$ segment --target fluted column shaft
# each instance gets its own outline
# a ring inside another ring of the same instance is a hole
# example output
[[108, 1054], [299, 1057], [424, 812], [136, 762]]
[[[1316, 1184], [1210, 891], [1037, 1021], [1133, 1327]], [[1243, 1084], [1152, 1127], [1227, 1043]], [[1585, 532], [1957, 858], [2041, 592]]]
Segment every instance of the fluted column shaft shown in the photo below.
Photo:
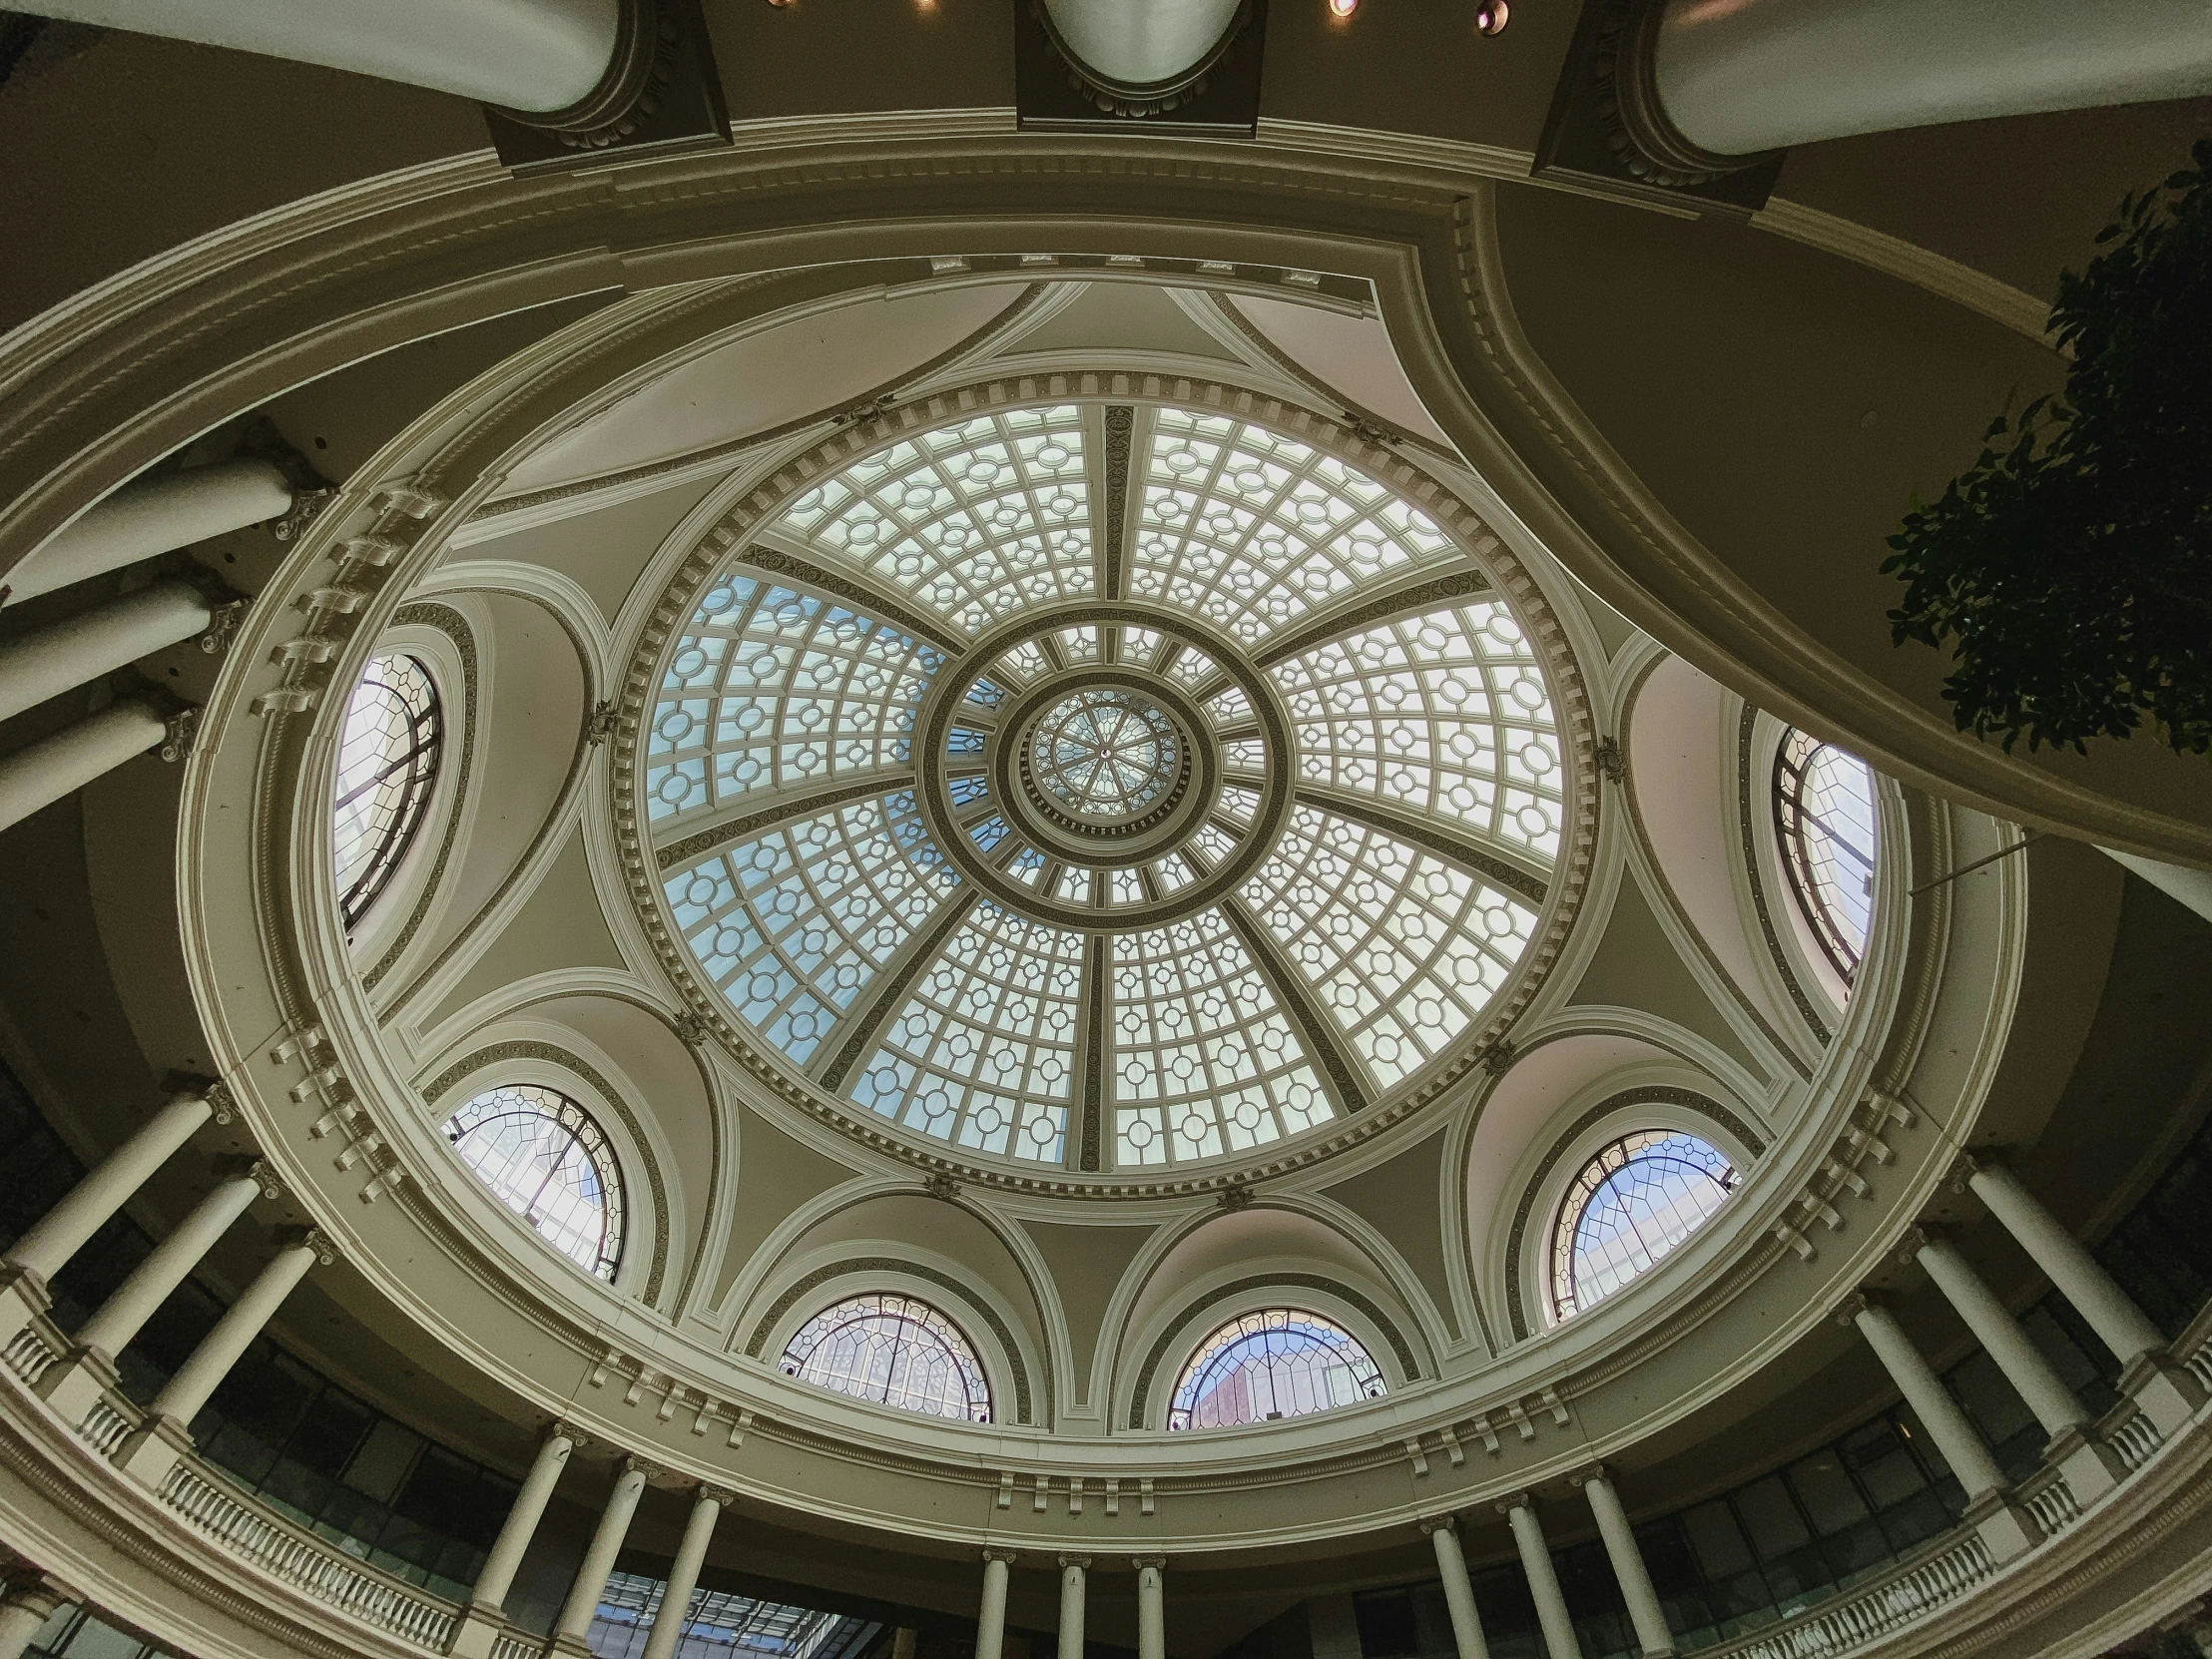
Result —
[[2124, 1366], [2139, 1355], [2165, 1347], [2164, 1335], [2084, 1247], [2008, 1170], [2000, 1165], [1978, 1165], [1971, 1171], [1967, 1184]]
[[189, 1424], [298, 1283], [329, 1248], [316, 1235], [310, 1235], [279, 1251], [262, 1270], [155, 1398], [149, 1414]]
[[1081, 1659], [1084, 1649], [1086, 1582], [1090, 1558], [1086, 1556], [1060, 1556], [1059, 1561], [1061, 1574], [1059, 1610], [1057, 1659]]
[[6, 1254], [6, 1265], [45, 1280], [56, 1274], [155, 1172], [214, 1114], [212, 1102], [196, 1093], [175, 1096], [87, 1173], [55, 1207], [21, 1236]]
[[1851, 1317], [1964, 1488], [1970, 1500], [2005, 1485], [1999, 1466], [1945, 1387], [1887, 1307], [1865, 1301], [1854, 1309]]
[[236, 0], [39, 0], [42, 15], [263, 54], [449, 92], [472, 100], [546, 113], [580, 102], [597, 87], [614, 54], [619, 20], [617, 0], [473, 0], [461, 7], [444, 0], [287, 0], [281, 5], [239, 5]]
[[57, 733], [0, 760], [0, 830], [4, 830], [163, 743], [169, 731], [163, 718], [145, 701], [130, 699], [113, 705]]
[[672, 1659], [683, 1630], [705, 1556], [729, 1495], [712, 1488], [702, 1487], [695, 1498], [642, 1659]]
[[575, 1443], [573, 1434], [556, 1428], [545, 1437], [480, 1570], [470, 1595], [470, 1606], [486, 1611], [499, 1612]]
[[647, 1479], [647, 1467], [634, 1459], [626, 1459], [618, 1472], [617, 1479], [566, 1598], [555, 1628], [555, 1640], [568, 1639], [583, 1642], [628, 1530]]
[[1948, 1239], [1931, 1235], [1920, 1239], [1916, 1257], [2050, 1436], [2091, 1421], [2091, 1415], [1999, 1300]]
[[212, 609], [200, 591], [181, 581], [163, 581], [0, 644], [0, 719], [5, 719], [157, 651], [203, 633], [212, 621]]
[[251, 1204], [261, 1190], [259, 1174], [250, 1172], [231, 1177], [207, 1194], [179, 1226], [160, 1243], [73, 1337], [78, 1345], [112, 1357], [119, 1354]]
[[1607, 1473], [1601, 1468], [1583, 1474], [1580, 1482], [1588, 1500], [1645, 1659], [1662, 1659], [1675, 1653], [1673, 1636], [1624, 1510]]
[[1463, 1554], [1453, 1524], [1447, 1520], [1423, 1524], [1431, 1539], [1453, 1634], [1456, 1659], [1488, 1659], [1488, 1651]]
[[983, 1553], [983, 1571], [974, 1659], [1001, 1659], [1010, 1563], [1013, 1559], [1012, 1552], [986, 1549]]
[[1549, 1659], [1582, 1659], [1577, 1636], [1530, 1496], [1526, 1494], [1504, 1506], [1537, 1614]]
[[6, 574], [7, 603], [15, 603], [222, 534], [281, 516], [292, 506], [295, 491], [276, 464], [256, 457], [244, 456], [135, 480], [92, 507]]

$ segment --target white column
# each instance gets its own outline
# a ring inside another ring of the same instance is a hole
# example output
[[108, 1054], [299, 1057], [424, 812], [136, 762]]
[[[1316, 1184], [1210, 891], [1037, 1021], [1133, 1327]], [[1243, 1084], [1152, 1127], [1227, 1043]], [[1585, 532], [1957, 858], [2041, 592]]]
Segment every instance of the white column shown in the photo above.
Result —
[[1948, 1239], [1916, 1231], [1907, 1235], [1907, 1246], [2019, 1394], [2049, 1436], [2088, 1422], [2091, 1415], [2004, 1307]]
[[894, 1631], [891, 1659], [915, 1659], [918, 1651], [918, 1631], [910, 1626], [899, 1626]]
[[6, 587], [5, 603], [15, 603], [225, 533], [282, 516], [293, 503], [294, 491], [277, 466], [253, 456], [136, 479], [102, 500], [0, 578]]
[[2175, 865], [2107, 848], [2099, 848], [2127, 869], [2208, 921], [2212, 921], [2212, 870]]
[[564, 1603], [554, 1630], [555, 1641], [582, 1644], [632, 1520], [649, 1472], [646, 1464], [632, 1456], [621, 1463], [614, 1486]]
[[0, 719], [5, 719], [135, 661], [205, 631], [213, 619], [210, 605], [198, 591], [184, 582], [164, 581], [0, 644]]
[[1061, 1570], [1060, 1588], [1057, 1659], [1082, 1659], [1084, 1647], [1086, 1579], [1090, 1556], [1060, 1555], [1057, 1560]]
[[1652, 50], [1651, 71], [1664, 112], [1683, 136], [1708, 152], [1729, 157], [1849, 135], [2000, 116], [2200, 96], [2212, 91], [2212, 11], [2199, 0], [1668, 0]]
[[1535, 1607], [1549, 1659], [1581, 1659], [1578, 1639], [1537, 1517], [1533, 1510], [1533, 1494], [1526, 1492], [1498, 1505], [1507, 1515]]
[[1662, 1659], [1675, 1653], [1673, 1637], [1624, 1510], [1604, 1468], [1599, 1466], [1573, 1478], [1581, 1485], [1590, 1504], [1637, 1637], [1643, 1659]]
[[565, 1425], [557, 1424], [545, 1436], [472, 1588], [469, 1600], [470, 1609], [503, 1617], [503, 1602], [579, 1436]]
[[316, 1261], [333, 1260], [329, 1245], [315, 1232], [280, 1250], [263, 1269], [157, 1395], [148, 1415], [169, 1417], [188, 1425]]
[[64, 1605], [67, 1598], [44, 1581], [35, 1581], [12, 1588], [0, 1604], [0, 1659], [19, 1659], [47, 1620]]
[[44, 1281], [60, 1270], [121, 1207], [214, 1113], [214, 1105], [201, 1094], [179, 1094], [171, 1099], [81, 1179], [61, 1201], [17, 1240], [6, 1254], [6, 1266]]
[[1845, 1305], [1851, 1321], [1867, 1340], [1893, 1382], [1922, 1422], [1971, 1500], [2006, 1484], [1995, 1460], [1944, 1386], [1887, 1307], [1860, 1296]]
[[0, 829], [6, 829], [78, 790], [117, 767], [152, 750], [169, 736], [166, 722], [147, 703], [134, 699], [117, 703], [56, 734], [0, 760]]
[[2166, 1347], [2164, 1336], [2075, 1237], [2003, 1165], [1975, 1164], [1967, 1179], [1970, 1188], [2124, 1366], [2142, 1354]]
[[708, 1547], [726, 1504], [733, 1500], [733, 1494], [718, 1488], [702, 1486], [696, 1495], [642, 1659], [672, 1659], [681, 1636]]
[[987, 1549], [982, 1552], [984, 1565], [974, 1655], [974, 1659], [1002, 1659], [1005, 1613], [1010, 1565], [1014, 1558], [1014, 1552], [997, 1549]]
[[1456, 1659], [1488, 1659], [1488, 1650], [1471, 1589], [1471, 1583], [1452, 1519], [1448, 1517], [1422, 1522], [1422, 1529], [1431, 1539], [1453, 1633]]
[[156, 1247], [73, 1337], [78, 1346], [94, 1349], [111, 1358], [122, 1350], [260, 1194], [266, 1167], [258, 1164], [253, 1170], [225, 1180], [207, 1194], [178, 1227]]
[[334, 1260], [333, 1248], [319, 1232], [309, 1231], [282, 1249], [262, 1270], [156, 1396], [142, 1425], [119, 1445], [113, 1457], [127, 1472], [158, 1490], [192, 1443], [188, 1425], [313, 1264]]
[[41, 15], [279, 57], [444, 91], [487, 103], [543, 113], [581, 102], [597, 86], [615, 51], [620, 9], [616, 0], [282, 0], [281, 4], [241, 4], [239, 0], [37, 0]]
[[1163, 1555], [1132, 1558], [1137, 1574], [1138, 1622], [1138, 1659], [1166, 1659], [1164, 1624], [1164, 1597], [1163, 1570], [1167, 1560]]

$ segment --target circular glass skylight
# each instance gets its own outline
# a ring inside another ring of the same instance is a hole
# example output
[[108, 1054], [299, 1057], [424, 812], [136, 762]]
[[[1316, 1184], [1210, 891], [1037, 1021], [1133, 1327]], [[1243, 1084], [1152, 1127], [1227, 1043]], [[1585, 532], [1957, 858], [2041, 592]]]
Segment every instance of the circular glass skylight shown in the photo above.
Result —
[[1538, 653], [1470, 550], [1391, 487], [1325, 449], [1253, 421], [1184, 408], [1087, 403], [1008, 409], [897, 437], [826, 473], [735, 540], [662, 653], [657, 690], [643, 715], [635, 782], [673, 931], [743, 1039], [802, 1086], [968, 1152], [1086, 1172], [1171, 1166], [1244, 1152], [1379, 1104], [1463, 1063], [1532, 937], [1567, 824], [1564, 755]]
[[1086, 818], [1127, 818], [1159, 798], [1176, 776], [1181, 745], [1168, 718], [1139, 693], [1116, 689], [1081, 691], [1049, 708], [1030, 737], [1031, 764], [1040, 786], [1063, 808]]

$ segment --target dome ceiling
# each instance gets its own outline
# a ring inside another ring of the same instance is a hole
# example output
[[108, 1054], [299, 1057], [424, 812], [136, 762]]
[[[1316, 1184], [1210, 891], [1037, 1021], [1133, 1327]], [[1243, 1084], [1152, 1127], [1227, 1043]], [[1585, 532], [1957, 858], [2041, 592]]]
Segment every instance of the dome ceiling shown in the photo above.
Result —
[[784, 496], [684, 596], [690, 617], [662, 647], [631, 770], [665, 922], [708, 1007], [793, 1091], [986, 1159], [1104, 1174], [1229, 1158], [1435, 1085], [1491, 1035], [1498, 995], [1530, 951], [1568, 822], [1564, 757], [1546, 664], [1465, 540], [1353, 460], [1275, 426], [1190, 406], [1073, 402], [1001, 408], [895, 436]]

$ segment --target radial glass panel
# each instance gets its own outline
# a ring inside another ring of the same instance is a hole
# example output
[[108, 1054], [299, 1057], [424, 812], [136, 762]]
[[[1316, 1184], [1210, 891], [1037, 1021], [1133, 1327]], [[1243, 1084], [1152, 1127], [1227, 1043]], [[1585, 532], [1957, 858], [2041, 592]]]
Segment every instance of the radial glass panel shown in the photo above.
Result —
[[1237, 935], [1216, 907], [1167, 926], [1124, 935], [1113, 940], [1113, 1074], [1117, 1111], [1118, 1164], [1139, 1166], [1191, 1161], [1272, 1141], [1327, 1120], [1333, 1110], [1288, 1019]]
[[507, 1208], [525, 1220], [549, 1245], [598, 1278], [612, 1280], [621, 1255], [624, 1201], [615, 1159], [600, 1126], [574, 1101], [550, 1088], [516, 1084], [478, 1094], [449, 1119], [443, 1131], [461, 1159]]
[[1525, 904], [1497, 891], [1474, 874], [1375, 830], [1321, 810], [1297, 808], [1280, 844], [1243, 888], [1243, 895], [1382, 1083], [1396, 1083], [1439, 1055], [1493, 997], [1529, 940], [1535, 917]]
[[1865, 762], [1792, 728], [1778, 753], [1774, 783], [1775, 808], [1784, 860], [1799, 906], [1832, 964], [1848, 983], [1855, 976], [1871, 927], [1877, 836], [1873, 774]]
[[1085, 595], [1095, 589], [1081, 411], [1071, 405], [987, 415], [904, 441], [855, 463], [798, 499], [777, 523], [793, 542], [858, 568], [964, 633], [974, 633], [1026, 606]]
[[969, 1341], [947, 1317], [926, 1303], [902, 1296], [873, 1294], [844, 1300], [812, 1318], [788, 1344], [780, 1363], [785, 1374], [818, 1386], [865, 1400], [923, 1413], [978, 1422], [991, 1421], [991, 1401], [982, 1370]]
[[1655, 1265], [1713, 1216], [1737, 1185], [1738, 1174], [1727, 1156], [1701, 1138], [1677, 1131], [1652, 1130], [1630, 1134], [1604, 1147], [1584, 1165], [1562, 1201], [1551, 1244], [1553, 1317], [1562, 1319], [1588, 1309]]
[[1074, 1051], [1085, 936], [1032, 921], [985, 903], [955, 930], [901, 1012], [888, 1024], [880, 1048], [853, 1090], [857, 1102], [928, 1134], [977, 1149], [1041, 1162], [1059, 1160], [1074, 1074]]
[[1238, 1425], [1309, 1414], [1384, 1395], [1387, 1387], [1379, 1367], [1360, 1341], [1334, 1322], [1310, 1312], [1278, 1308], [1247, 1314], [1221, 1327], [1201, 1344], [1184, 1368], [1173, 1392], [1167, 1426], [1172, 1430]]
[[340, 739], [333, 793], [332, 824], [335, 880], [344, 925], [350, 930], [365, 914], [393, 877], [428, 808], [442, 751], [443, 717], [435, 687], [423, 665], [408, 655], [373, 658], [348, 702]]

